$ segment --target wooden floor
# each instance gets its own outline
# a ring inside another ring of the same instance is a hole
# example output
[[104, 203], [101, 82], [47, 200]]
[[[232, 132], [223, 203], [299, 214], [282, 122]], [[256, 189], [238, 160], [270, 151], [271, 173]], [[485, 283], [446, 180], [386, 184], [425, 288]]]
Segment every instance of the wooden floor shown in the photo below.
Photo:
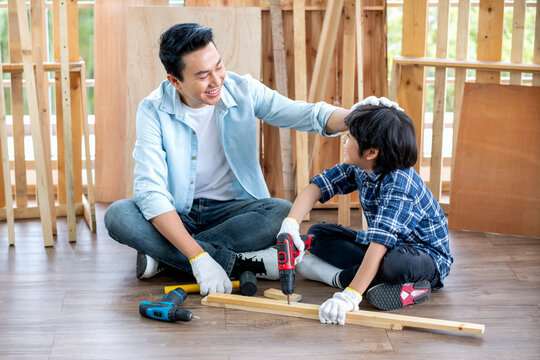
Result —
[[[144, 300], [157, 301], [163, 294], [163, 286], [189, 282], [189, 278], [167, 273], [146, 281], [138, 281], [135, 276], [135, 252], [109, 238], [103, 226], [102, 218], [106, 205], [98, 204], [98, 234], [89, 234], [83, 219], [78, 220], [78, 242], [68, 244], [65, 218], [58, 221], [59, 234], [54, 247], [45, 249], [42, 244], [40, 223], [36, 221], [21, 221], [16, 224], [16, 247], [8, 246], [6, 222], [0, 223], [0, 359], [276, 359], [349, 359], [540, 359], [540, 239], [456, 231], [451, 232], [455, 263], [443, 289], [434, 293], [428, 303], [402, 309], [394, 313], [486, 324], [485, 335], [469, 335], [405, 328], [401, 331], [380, 329], [353, 325], [322, 325], [318, 321], [201, 306], [199, 294], [190, 295], [183, 306], [201, 318], [187, 323], [166, 323], [142, 318], [138, 312], [138, 304]], [[336, 289], [300, 278], [296, 283], [296, 292], [303, 295], [303, 302], [319, 304], [332, 295]], [[312, 223], [319, 221], [334, 222], [337, 216], [335, 210], [317, 210], [312, 213]], [[269, 287], [279, 288], [279, 282], [259, 281], [258, 297]], [[359, 306], [365, 310], [375, 310], [366, 302]], [[310, 224], [303, 223], [303, 231]]]

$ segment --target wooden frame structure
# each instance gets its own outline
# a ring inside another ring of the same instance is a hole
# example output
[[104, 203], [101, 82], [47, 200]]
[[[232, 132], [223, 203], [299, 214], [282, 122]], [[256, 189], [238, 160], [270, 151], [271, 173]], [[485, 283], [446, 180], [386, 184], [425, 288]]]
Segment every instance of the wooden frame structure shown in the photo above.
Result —
[[[504, 0], [481, 0], [479, 6], [479, 14], [477, 60], [467, 60], [467, 54], [469, 31], [470, 0], [460, 0], [458, 6], [458, 15], [456, 59], [447, 59], [449, 0], [439, 1], [436, 58], [426, 58], [427, 10], [428, 0], [404, 0], [402, 56], [394, 56], [389, 96], [392, 100], [396, 100], [407, 112], [414, 121], [417, 135], [418, 148], [423, 150], [425, 67], [435, 67], [435, 81], [432, 150], [430, 165], [429, 187], [436, 199], [440, 202], [443, 187], [442, 176], [442, 151], [444, 115], [446, 104], [446, 68], [456, 68], [454, 102], [453, 143], [452, 150], [454, 155], [458, 132], [464, 86], [466, 78], [466, 70], [470, 69], [477, 70], [476, 82], [500, 83], [500, 72], [511, 71], [511, 85], [521, 85], [521, 73], [533, 73], [533, 86], [540, 86], [540, 46], [534, 46], [534, 64], [522, 64], [523, 44], [523, 33], [525, 14], [525, 0], [514, 1], [511, 63], [501, 62]], [[535, 44], [539, 43], [540, 32], [539, 8], [537, 4]], [[447, 214], [450, 205], [441, 204]], [[419, 172], [421, 156], [416, 167]]]
[[[44, 242], [45, 246], [53, 246], [53, 236], [56, 232], [56, 216], [67, 216], [68, 228], [68, 240], [76, 241], [76, 215], [83, 215], [91, 231], [95, 232], [96, 225], [91, 161], [90, 157], [88, 115], [85, 80], [85, 67], [78, 54], [78, 40], [77, 3], [58, 0], [53, 3], [54, 34], [55, 40], [55, 62], [44, 62], [45, 44], [44, 37], [46, 33], [45, 21], [44, 2], [40, 0], [30, 2], [30, 12], [32, 24], [30, 35], [27, 13], [27, 6], [24, 0], [10, 0], [8, 4], [10, 55], [10, 63], [5, 63], [1, 71], [11, 73], [11, 86], [13, 123], [16, 208], [11, 208], [12, 193], [6, 187], [0, 198], [0, 207], [6, 206], [6, 210], [0, 213], [0, 219], [7, 219], [10, 224], [14, 219], [33, 218], [41, 217]], [[58, 131], [58, 195], [59, 205], [55, 205], [51, 155], [48, 85], [47, 72], [57, 73], [56, 89], [57, 129], [63, 128], [63, 132]], [[35, 162], [37, 206], [28, 206], [27, 166], [24, 151], [24, 112], [22, 90], [22, 77], [24, 73]], [[85, 137], [87, 195], [83, 194], [82, 177], [82, 133]], [[10, 169], [4, 163], [0, 181], [10, 183]], [[10, 245], [15, 243], [14, 234], [10, 231]], [[2, 145], [2, 155], [7, 157], [7, 150]], [[2, 144], [7, 140], [7, 136], [1, 136]]]

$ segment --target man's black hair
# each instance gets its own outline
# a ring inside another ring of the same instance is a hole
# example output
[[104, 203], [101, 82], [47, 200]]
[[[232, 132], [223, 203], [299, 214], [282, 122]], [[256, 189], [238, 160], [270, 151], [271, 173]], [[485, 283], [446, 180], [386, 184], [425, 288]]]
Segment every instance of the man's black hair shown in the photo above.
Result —
[[383, 174], [387, 174], [398, 169], [406, 169], [413, 166], [416, 162], [417, 158], [417, 146], [414, 127], [411, 119], [403, 111], [383, 106], [378, 106], [366, 105], [353, 110], [345, 119], [345, 123], [348, 128], [350, 133], [358, 143], [360, 157], [367, 150], [371, 148], [379, 149], [379, 153], [373, 168], [374, 172]]
[[159, 56], [163, 65], [167, 73], [175, 76], [179, 81], [184, 81], [182, 73], [186, 65], [182, 57], [186, 54], [203, 48], [214, 40], [213, 30], [195, 23], [181, 23], [173, 26], [163, 33], [160, 38], [160, 43]]

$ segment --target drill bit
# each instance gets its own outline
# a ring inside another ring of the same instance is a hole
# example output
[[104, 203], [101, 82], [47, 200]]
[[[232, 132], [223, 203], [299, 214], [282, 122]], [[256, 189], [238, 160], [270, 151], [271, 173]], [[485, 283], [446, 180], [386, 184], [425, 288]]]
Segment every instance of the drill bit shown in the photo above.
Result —
[[287, 300], [289, 306], [290, 304], [290, 296], [291, 295], [287, 294]]

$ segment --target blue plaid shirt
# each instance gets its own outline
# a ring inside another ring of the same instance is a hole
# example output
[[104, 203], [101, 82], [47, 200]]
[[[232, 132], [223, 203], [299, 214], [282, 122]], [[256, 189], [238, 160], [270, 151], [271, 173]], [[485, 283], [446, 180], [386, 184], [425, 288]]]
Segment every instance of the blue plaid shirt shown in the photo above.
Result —
[[412, 246], [426, 252], [433, 257], [437, 265], [441, 281], [448, 275], [453, 259], [449, 247], [449, 234], [446, 220], [442, 210], [432, 194], [414, 168], [394, 171], [384, 176], [374, 173], [368, 174], [359, 167], [342, 164], [338, 164], [313, 178], [309, 181], [316, 184], [321, 190], [322, 194], [321, 204], [325, 202], [337, 194], [346, 194], [359, 189], [360, 202], [368, 224], [368, 231], [357, 231], [356, 243], [367, 245], [371, 242], [376, 242], [385, 246], [389, 249], [402, 246]]

